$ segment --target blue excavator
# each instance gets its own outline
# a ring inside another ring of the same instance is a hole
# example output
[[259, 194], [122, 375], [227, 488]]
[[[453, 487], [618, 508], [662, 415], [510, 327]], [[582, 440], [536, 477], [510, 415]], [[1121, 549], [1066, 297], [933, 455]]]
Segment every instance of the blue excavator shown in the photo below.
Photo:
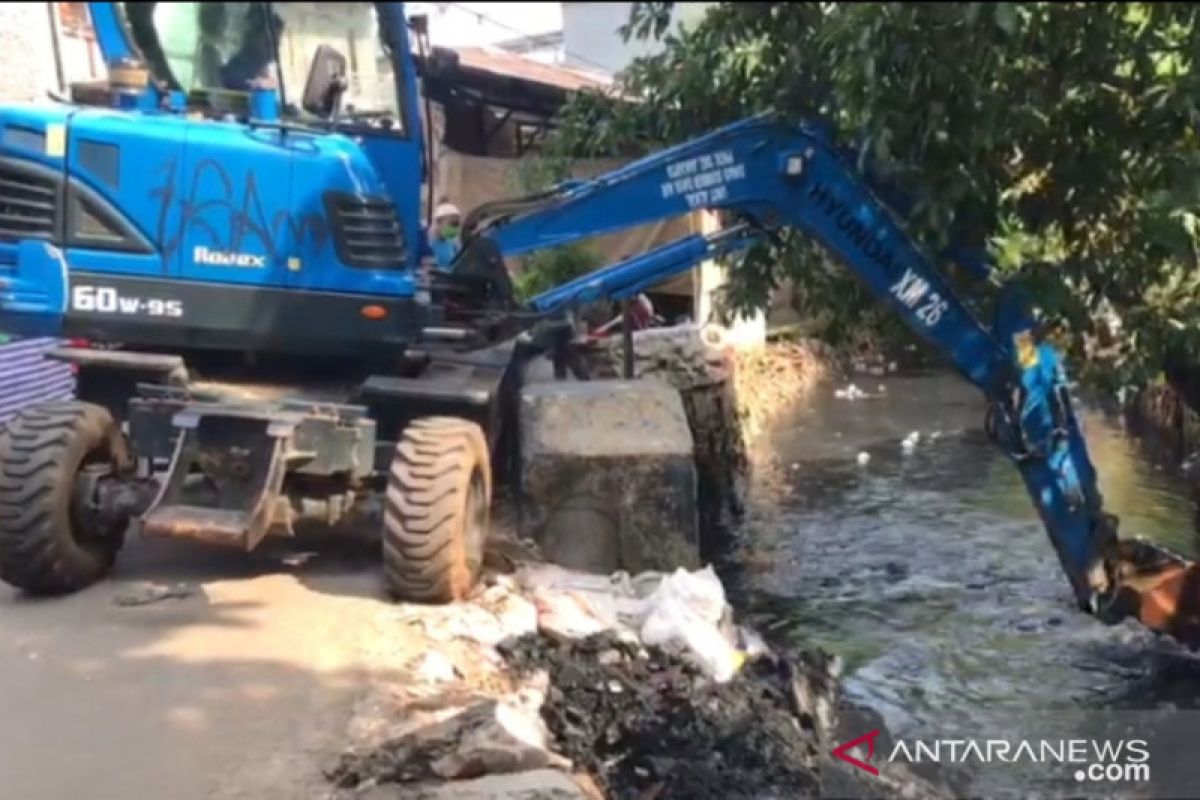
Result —
[[[625, 300], [708, 259], [729, 257], [788, 228], [814, 237], [986, 398], [986, 431], [1019, 471], [1081, 609], [1108, 624], [1131, 618], [1193, 647], [1200, 641], [1200, 571], [1184, 557], [1142, 539], [1118, 537], [1116, 518], [1105, 512], [1062, 362], [1018, 290], [1002, 286], [988, 315], [970, 308], [898, 224], [888, 206], [820, 125], [763, 116], [738, 122], [587, 181], [567, 182], [539, 195], [486, 204], [467, 215], [465, 247], [447, 273], [423, 269], [421, 191], [430, 173], [418, 80], [439, 62], [423, 49], [428, 26], [396, 2], [338, 6], [368, 17], [386, 90], [343, 109], [351, 77], [347, 57], [319, 35], [318, 3], [89, 3], [92, 24], [108, 77], [45, 103], [0, 106], [0, 331], [62, 339], [54, 355], [77, 369], [77, 400], [31, 405], [8, 422], [0, 439], [0, 578], [30, 593], [57, 594], [81, 590], [109, 572], [126, 535], [189, 538], [250, 550], [269, 535], [290, 535], [301, 522], [339, 526], [373, 498], [382, 500], [384, 576], [396, 597], [417, 602], [451, 602], [468, 594], [480, 573], [494, 482], [511, 475], [516, 393], [526, 359], [549, 354], [561, 376], [587, 378], [572, 355], [572, 311], [592, 302]], [[688, 236], [587, 275], [519, 304], [504, 259], [698, 211], [713, 211], [726, 225], [718, 234]], [[307, 50], [312, 59], [301, 86], [290, 86], [280, 62]], [[963, 260], [979, 280], [992, 280], [984, 261]]]

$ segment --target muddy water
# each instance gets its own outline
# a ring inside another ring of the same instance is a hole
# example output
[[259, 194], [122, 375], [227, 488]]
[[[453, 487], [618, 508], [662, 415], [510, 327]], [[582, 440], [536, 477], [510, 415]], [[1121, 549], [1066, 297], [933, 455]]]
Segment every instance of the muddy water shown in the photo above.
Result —
[[[983, 405], [974, 389], [954, 376], [934, 374], [883, 379], [881, 396], [851, 401], [837, 399], [829, 386], [815, 403], [779, 424], [767, 447], [774, 462], [761, 468], [754, 486], [751, 509], [729, 577], [733, 593], [755, 623], [779, 636], [823, 644], [846, 660], [849, 696], [877, 709], [895, 735], [932, 738], [957, 733], [1016, 735], [1013, 721], [1054, 708], [1156, 707], [1200, 697], [1200, 670], [1172, 643], [1155, 639], [1131, 623], [1108, 628], [1077, 611], [1056, 558], [1015, 470], [982, 434]], [[1197, 549], [1192, 503], [1183, 483], [1153, 462], [1117, 421], [1088, 410], [1083, 423], [1108, 509], [1121, 517], [1121, 531], [1155, 538], [1193, 556]], [[879, 394], [881, 378], [855, 379], [862, 390]], [[921, 435], [917, 446], [906, 454], [901, 441], [915, 430]], [[865, 467], [857, 462], [862, 451], [871, 455]]]

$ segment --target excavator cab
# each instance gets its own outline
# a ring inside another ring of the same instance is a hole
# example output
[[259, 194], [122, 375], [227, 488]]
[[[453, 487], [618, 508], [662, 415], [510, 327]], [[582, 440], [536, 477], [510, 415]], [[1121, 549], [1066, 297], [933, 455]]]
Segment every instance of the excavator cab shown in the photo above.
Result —
[[[393, 348], [412, 340], [420, 313], [416, 277], [421, 251], [422, 184], [426, 173], [414, 60], [402, 3], [90, 3], [91, 21], [109, 74], [103, 83], [72, 86], [70, 102], [0, 107], [0, 205], [11, 211], [0, 222], [0, 320], [18, 334], [36, 320], [43, 333], [126, 343], [244, 350], [358, 353], [373, 344]], [[317, 315], [329, 322], [300, 343], [294, 333]]]

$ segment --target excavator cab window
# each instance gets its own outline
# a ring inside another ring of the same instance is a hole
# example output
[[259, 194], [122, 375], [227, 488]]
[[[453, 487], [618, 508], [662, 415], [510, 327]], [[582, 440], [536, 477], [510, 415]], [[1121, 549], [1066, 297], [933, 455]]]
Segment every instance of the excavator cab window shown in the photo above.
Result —
[[346, 89], [340, 107], [342, 116], [378, 126], [398, 135], [406, 135], [399, 97], [373, 3], [347, 3], [181, 2], [177, 3], [124, 3], [124, 14], [133, 41], [158, 81], [188, 94], [189, 107], [234, 113], [248, 105], [248, 92], [256, 85], [279, 89], [286, 104], [282, 109], [286, 118], [305, 120], [314, 115], [301, 101], [315, 63], [330, 50], [342, 55], [347, 66]]

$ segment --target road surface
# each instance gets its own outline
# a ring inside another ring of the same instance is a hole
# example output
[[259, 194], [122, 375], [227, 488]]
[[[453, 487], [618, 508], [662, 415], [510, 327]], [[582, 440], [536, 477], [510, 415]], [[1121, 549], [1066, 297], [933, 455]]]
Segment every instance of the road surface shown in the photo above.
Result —
[[[71, 597], [31, 601], [0, 583], [0, 778], [3, 796], [25, 800], [168, 798], [303, 798], [323, 796], [327, 789], [320, 773], [344, 747], [346, 726], [372, 667], [366, 646], [386, 605], [375, 550], [368, 545], [315, 548], [283, 542], [250, 555], [186, 543], [130, 540], [111, 579]], [[122, 605], [126, 597], [145, 596], [146, 583], [189, 584], [194, 594], [136, 606]]]

